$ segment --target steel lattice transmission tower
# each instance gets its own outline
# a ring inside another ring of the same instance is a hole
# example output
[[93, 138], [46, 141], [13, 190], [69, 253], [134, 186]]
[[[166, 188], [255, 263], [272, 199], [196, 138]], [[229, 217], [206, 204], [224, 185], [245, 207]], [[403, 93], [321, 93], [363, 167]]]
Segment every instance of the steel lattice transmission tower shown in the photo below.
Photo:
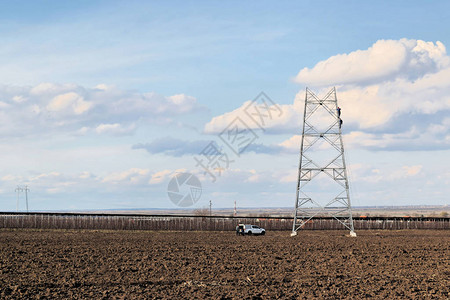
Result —
[[14, 190], [17, 192], [17, 202], [16, 207], [17, 213], [19, 210], [19, 196], [20, 192], [25, 192], [26, 208], [27, 213], [29, 211], [28, 202], [28, 193], [30, 190], [27, 185], [23, 186], [16, 186], [18, 187]]
[[344, 148], [341, 129], [342, 122], [341, 117], [341, 110], [338, 106], [335, 87], [331, 89], [322, 100], [306, 87], [303, 128], [301, 140], [300, 158], [292, 235], [296, 235], [298, 230], [305, 226], [309, 222], [314, 222], [313, 218], [317, 216], [330, 216], [336, 219], [346, 228], [350, 230], [350, 235], [355, 236], [352, 216], [347, 173], [344, 155]]

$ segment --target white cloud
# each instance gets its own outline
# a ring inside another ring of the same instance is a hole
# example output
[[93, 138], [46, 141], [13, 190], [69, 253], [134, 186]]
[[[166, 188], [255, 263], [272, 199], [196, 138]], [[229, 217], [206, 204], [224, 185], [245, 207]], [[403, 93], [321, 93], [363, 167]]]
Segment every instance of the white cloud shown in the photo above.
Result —
[[30, 177], [29, 180], [30, 181], [34, 181], [45, 180], [49, 178], [57, 178], [62, 176], [62, 174], [58, 172], [51, 172], [47, 173], [44, 173]]
[[[352, 147], [390, 150], [446, 149], [450, 147], [450, 127], [446, 119], [450, 110], [450, 58], [446, 53], [446, 47], [440, 42], [427, 42], [419, 40], [380, 40], [367, 49], [334, 56], [318, 63], [313, 69], [303, 68], [296, 77], [297, 82], [317, 86], [314, 92], [320, 97], [329, 91], [330, 85], [337, 85], [337, 95], [339, 104], [342, 109], [343, 129], [346, 141]], [[282, 113], [280, 117], [268, 121], [265, 127], [267, 133], [297, 133], [301, 130], [305, 92], [301, 91], [296, 96], [292, 105], [281, 105]], [[257, 127], [246, 116], [244, 110], [248, 102], [244, 102], [241, 107], [213, 118], [205, 125], [204, 132], [209, 133], [220, 133], [237, 117], [241, 117], [252, 129]], [[287, 150], [293, 151], [299, 147], [299, 136], [294, 136], [278, 145]]]
[[70, 84], [43, 83], [33, 87], [16, 87], [0, 85], [0, 131], [1, 137], [52, 134], [57, 131], [67, 134], [74, 134], [83, 135], [89, 133], [91, 128], [93, 132], [117, 135], [131, 134], [135, 129], [136, 124], [144, 123], [165, 124], [178, 122], [179, 116], [176, 121], [174, 117], [204, 110], [198, 104], [194, 97], [183, 94], [178, 94], [170, 96], [164, 96], [153, 93], [141, 93], [122, 90], [113, 86], [101, 85], [91, 88]]
[[173, 174], [173, 171], [169, 170], [162, 170], [164, 171], [160, 171], [153, 174], [152, 175], [149, 181], [149, 184], [159, 184], [167, 180], [168, 179], [168, 175]]
[[55, 112], [65, 111], [69, 110], [75, 114], [78, 115], [82, 114], [87, 111], [92, 107], [92, 103], [85, 101], [83, 97], [74, 92], [64, 93], [53, 98], [47, 106], [47, 110]]
[[77, 177], [81, 179], [87, 179], [96, 177], [90, 172], [86, 171], [83, 172]]
[[[433, 114], [450, 109], [450, 80], [450, 58], [446, 53], [446, 47], [440, 42], [435, 43], [418, 40], [410, 40], [402, 39], [397, 41], [389, 40], [390, 41], [380, 40], [367, 50], [359, 50], [351, 53], [331, 57], [324, 61], [320, 62], [312, 69], [303, 68], [297, 76], [296, 80], [307, 85], [320, 86], [340, 85], [338, 89], [338, 98], [340, 105], [343, 109], [343, 117], [345, 122], [361, 129], [371, 129], [386, 125], [394, 119], [407, 114], [414, 115]], [[319, 94], [329, 88], [319, 88]]]
[[357, 126], [362, 129], [368, 129], [383, 126], [393, 119], [400, 116], [408, 114], [417, 118], [421, 115], [431, 115], [446, 110], [450, 109], [450, 81], [442, 82], [446, 78], [450, 78], [450, 68], [449, 68], [413, 81], [409, 81], [402, 79], [375, 85], [352, 87], [342, 87], [339, 91], [338, 95], [340, 104], [343, 109], [343, 117], [346, 122]]
[[196, 100], [194, 97], [185, 95], [186, 94], [178, 94], [171, 96], [167, 97], [167, 102], [160, 106], [160, 110], [162, 111], [166, 111], [171, 110], [173, 109], [177, 111], [177, 113], [185, 113], [191, 111], [196, 105]]
[[279, 181], [282, 183], [290, 183], [297, 182], [298, 178], [298, 170], [294, 169], [291, 170], [284, 174], [279, 178]]
[[[355, 130], [348, 133], [344, 133], [343, 140], [346, 149], [359, 149], [382, 150], [400, 150], [404, 151], [427, 150], [431, 149], [438, 150], [450, 148], [450, 118], [446, 118], [438, 123], [432, 123], [419, 127], [414, 125], [407, 130], [399, 132], [389, 133], [380, 132], [376, 133], [366, 132], [362, 130]], [[294, 135], [278, 144], [280, 151], [287, 153], [298, 153], [300, 149], [301, 139], [301, 135]], [[320, 147], [315, 149], [320, 151]], [[325, 143], [323, 146], [329, 145]]]
[[435, 124], [425, 124], [426, 127], [419, 128], [415, 126], [413, 126], [406, 131], [395, 133], [368, 133], [361, 131], [354, 131], [344, 135], [344, 142], [347, 148], [362, 148], [376, 150], [401, 150], [405, 151], [418, 150], [440, 150], [450, 148], [450, 126], [444, 124], [447, 122], [445, 120], [441, 123]]
[[414, 165], [410, 166], [406, 165], [401, 167], [392, 169], [387, 168], [382, 170], [365, 166], [356, 172], [360, 174], [354, 178], [357, 178], [357, 181], [361, 181], [369, 183], [379, 183], [383, 182], [385, 183], [398, 182], [402, 180], [407, 180], [419, 175], [422, 169], [422, 165]]
[[414, 176], [418, 174], [421, 170], [422, 169], [422, 165], [416, 165], [412, 166], [403, 166], [403, 170], [405, 171], [407, 176]]
[[103, 183], [111, 183], [115, 184], [126, 183], [130, 183], [135, 184], [144, 182], [150, 172], [150, 170], [146, 169], [135, 168], [131, 168], [131, 169], [125, 171], [112, 173], [110, 174], [105, 176], [102, 180]]
[[299, 151], [300, 150], [301, 140], [301, 135], [295, 135], [290, 138], [278, 144], [281, 146], [287, 149], [291, 150], [295, 150]]
[[80, 96], [75, 93], [71, 92], [73, 93], [68, 93], [60, 95], [57, 96], [53, 98], [47, 106], [48, 111], [60, 111], [65, 109], [69, 107], [73, 102], [77, 100]]
[[97, 85], [93, 88], [100, 90], [107, 90], [115, 87], [104, 84], [99, 84]]
[[80, 136], [84, 135], [88, 133], [90, 128], [85, 126], [81, 128], [74, 133], [76, 135], [80, 135]]
[[248, 171], [251, 173], [249, 174], [251, 174], [246, 181], [254, 183], [259, 182], [262, 180], [262, 176], [261, 173], [253, 169], [252, 169]]
[[22, 96], [15, 96], [11, 99], [14, 101], [20, 103], [24, 102], [28, 99]]
[[435, 43], [418, 40], [412, 40], [402, 39], [400, 40], [379, 40], [366, 50], [359, 50], [346, 54], [340, 54], [329, 58], [316, 64], [312, 69], [304, 68], [299, 72], [295, 79], [297, 82], [312, 86], [317, 86], [347, 84], [356, 84], [389, 80], [396, 78], [405, 78], [414, 79], [419, 78], [429, 73], [433, 73], [444, 67], [448, 67], [449, 60], [446, 54], [446, 48], [440, 41]]
[[46, 82], [48, 83], [42, 83], [37, 85], [29, 90], [29, 94], [36, 96], [36, 95], [57, 94], [75, 88], [75, 85], [69, 84], [63, 84], [63, 85], [51, 83]]
[[150, 188], [150, 186], [156, 186], [160, 184], [167, 184], [168, 180], [177, 173], [182, 172], [186, 172], [186, 169], [178, 169], [155, 171], [153, 172], [148, 169], [138, 168], [131, 168], [124, 170], [111, 172], [98, 176], [89, 171], [84, 171], [80, 173], [66, 173], [54, 171], [36, 174], [32, 174], [25, 176], [13, 174], [9, 174], [5, 175], [0, 178], [0, 189], [5, 189], [12, 192], [18, 184], [27, 184], [31, 191], [32, 196], [44, 192], [50, 194], [67, 193], [67, 196], [77, 194], [81, 195], [93, 189], [107, 192], [124, 190], [131, 191], [137, 188]]
[[27, 176], [18, 175], [10, 174], [4, 176], [0, 179], [4, 182], [6, 188], [11, 191], [14, 190], [16, 185], [19, 184], [23, 185], [26, 184], [30, 190], [31, 194], [38, 193], [44, 191], [52, 194], [66, 191], [69, 187], [77, 185], [77, 179], [59, 172], [55, 171], [50, 171], [50, 172], [35, 174]]
[[[267, 116], [264, 119], [264, 124], [263, 128], [269, 132], [278, 133], [276, 132], [297, 131], [301, 123], [298, 115], [302, 115], [303, 109], [304, 93], [300, 92], [296, 96], [292, 105], [277, 105], [281, 109], [281, 113], [274, 113], [270, 115], [261, 110], [261, 112]], [[246, 114], [245, 109], [252, 101], [246, 101], [238, 108], [234, 110], [212, 118], [204, 127], [204, 132], [210, 134], [219, 133], [226, 129], [228, 125], [232, 123], [236, 118], [240, 118], [250, 129], [259, 129], [260, 127], [255, 121]], [[268, 108], [277, 111], [273, 105]]]
[[115, 124], [101, 124], [96, 127], [95, 131], [99, 134], [123, 135], [126, 135], [132, 133], [135, 129], [135, 124], [132, 124], [127, 127], [125, 127], [122, 125], [118, 123], [113, 123]]
[[[423, 114], [433, 114], [450, 109], [450, 83], [448, 79], [450, 75], [450, 59], [443, 44], [439, 42], [434, 43], [417, 40], [409, 40], [403, 39], [398, 41], [379, 41], [367, 50], [359, 50], [346, 55], [335, 56], [319, 63], [311, 70], [306, 68], [300, 71], [297, 80], [302, 83], [321, 86], [338, 85], [338, 98], [343, 111], [343, 117], [345, 122], [361, 129], [378, 128], [403, 115], [412, 114], [418, 117]], [[319, 93], [327, 90], [319, 87]], [[396, 68], [386, 67], [386, 64]], [[403, 54], [394, 55], [398, 52]]]
[[13, 174], [9, 174], [2, 176], [1, 180], [4, 181], [11, 181], [22, 182], [23, 178], [22, 176], [12, 175]]

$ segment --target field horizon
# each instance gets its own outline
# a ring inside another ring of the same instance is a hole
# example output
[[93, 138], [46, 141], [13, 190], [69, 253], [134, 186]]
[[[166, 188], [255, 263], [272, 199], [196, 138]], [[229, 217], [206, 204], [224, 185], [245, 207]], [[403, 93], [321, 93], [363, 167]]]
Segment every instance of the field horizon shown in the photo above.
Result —
[[[352, 215], [355, 217], [365, 216], [370, 217], [447, 217], [450, 215], [450, 205], [411, 205], [409, 206], [356, 206], [352, 207]], [[205, 207], [187, 208], [151, 208], [109, 209], [64, 210], [43, 210], [29, 211], [32, 212], [77, 213], [89, 213], [106, 214], [110, 213], [119, 214], [132, 214], [155, 215], [210, 215], [209, 207]], [[290, 217], [293, 213], [293, 207], [263, 207], [259, 208], [251, 207], [239, 207], [236, 216], [245, 217], [255, 217], [259, 216], [264, 217]], [[230, 216], [234, 215], [234, 208], [218, 208], [212, 207], [211, 211], [211, 215], [216, 216]]]

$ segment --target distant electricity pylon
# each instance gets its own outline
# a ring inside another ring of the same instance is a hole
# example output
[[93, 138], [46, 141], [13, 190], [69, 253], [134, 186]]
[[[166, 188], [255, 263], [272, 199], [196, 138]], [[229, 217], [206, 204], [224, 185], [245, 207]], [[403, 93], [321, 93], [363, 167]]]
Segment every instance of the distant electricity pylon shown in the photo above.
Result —
[[23, 186], [16, 186], [18, 187], [14, 190], [17, 192], [17, 200], [16, 207], [17, 213], [19, 210], [19, 200], [20, 192], [25, 192], [26, 208], [27, 213], [29, 211], [28, 200], [28, 192], [30, 191], [27, 185]]
[[339, 222], [346, 228], [350, 230], [350, 235], [355, 236], [352, 216], [348, 182], [341, 128], [343, 122], [341, 118], [341, 110], [337, 104], [336, 89], [332, 88], [322, 100], [307, 88], [306, 89], [303, 124], [300, 152], [300, 161], [299, 165], [292, 236], [297, 235], [297, 231], [302, 228], [316, 216], [331, 216]]

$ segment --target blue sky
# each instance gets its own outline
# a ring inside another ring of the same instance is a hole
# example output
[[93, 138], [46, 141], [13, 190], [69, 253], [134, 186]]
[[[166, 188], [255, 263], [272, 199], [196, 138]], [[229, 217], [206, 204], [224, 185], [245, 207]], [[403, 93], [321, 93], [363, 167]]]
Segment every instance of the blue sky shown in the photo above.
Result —
[[[450, 5], [447, 1], [355, 1], [247, 2], [191, 1], [28, 1], [22, 2], [0, 1], [0, 145], [3, 155], [0, 176], [0, 210], [15, 210], [15, 187], [19, 184], [29, 184], [31, 209], [176, 208], [168, 199], [166, 191], [169, 180], [176, 172], [189, 171], [199, 175], [204, 187], [203, 196], [195, 206], [204, 207], [212, 199], [217, 207], [232, 207], [235, 198], [241, 206], [293, 206], [304, 88], [308, 86], [320, 95], [335, 85], [345, 121], [344, 138], [351, 177], [353, 205], [397, 205], [448, 204], [448, 180], [450, 85], [449, 68], [450, 22], [447, 17]], [[211, 141], [220, 143], [219, 133], [237, 116], [241, 116], [246, 102], [255, 98], [263, 90], [282, 110], [282, 116], [266, 125], [265, 132], [257, 128], [258, 140], [213, 182], [198, 171], [194, 158]]]

